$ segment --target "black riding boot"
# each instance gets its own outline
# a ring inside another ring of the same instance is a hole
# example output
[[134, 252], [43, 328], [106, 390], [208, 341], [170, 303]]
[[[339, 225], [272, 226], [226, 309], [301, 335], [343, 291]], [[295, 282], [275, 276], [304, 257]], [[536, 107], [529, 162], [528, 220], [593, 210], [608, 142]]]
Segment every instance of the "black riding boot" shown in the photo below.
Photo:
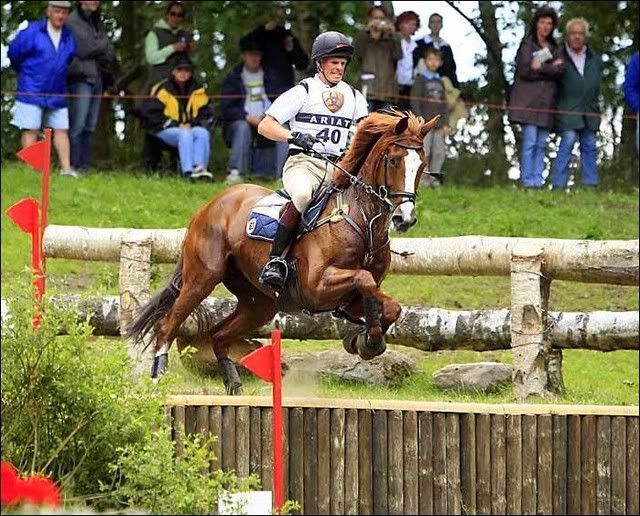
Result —
[[300, 214], [291, 201], [285, 208], [279, 222], [270, 253], [270, 259], [265, 266], [259, 278], [260, 283], [268, 285], [276, 289], [280, 290], [284, 288], [287, 276], [287, 266], [282, 257], [288, 245], [296, 236], [300, 218]]

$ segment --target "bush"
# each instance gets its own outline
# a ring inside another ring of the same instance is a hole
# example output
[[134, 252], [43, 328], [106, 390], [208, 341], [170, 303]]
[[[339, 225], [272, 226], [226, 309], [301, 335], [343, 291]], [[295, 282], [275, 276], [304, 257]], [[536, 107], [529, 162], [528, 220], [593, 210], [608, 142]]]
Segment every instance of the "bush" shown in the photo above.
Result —
[[[8, 304], [9, 316], [2, 319], [1, 376], [1, 429], [2, 459], [15, 465], [23, 475], [40, 474], [54, 478], [62, 488], [66, 503], [87, 503], [96, 509], [117, 508], [132, 506], [157, 513], [196, 513], [210, 511], [211, 501], [222, 488], [234, 489], [237, 483], [231, 474], [202, 475], [203, 465], [211, 460], [208, 444], [196, 439], [187, 439], [184, 454], [174, 459], [175, 446], [166, 427], [163, 400], [168, 387], [167, 380], [154, 386], [148, 378], [136, 379], [124, 343], [119, 340], [98, 340], [91, 337], [92, 329], [88, 322], [76, 323], [76, 311], [69, 307], [62, 309], [46, 302], [41, 326], [33, 332], [31, 322], [33, 302], [29, 288], [23, 288]], [[57, 336], [61, 327], [69, 335]]]

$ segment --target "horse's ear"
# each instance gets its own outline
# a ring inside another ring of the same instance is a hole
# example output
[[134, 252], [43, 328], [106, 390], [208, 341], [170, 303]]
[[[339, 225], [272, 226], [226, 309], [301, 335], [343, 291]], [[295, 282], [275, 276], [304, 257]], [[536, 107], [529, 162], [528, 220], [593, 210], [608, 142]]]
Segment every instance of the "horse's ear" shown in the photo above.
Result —
[[429, 131], [436, 125], [441, 115], [437, 115], [423, 125], [420, 131], [420, 138], [424, 139], [424, 138]]
[[398, 122], [395, 127], [394, 132], [396, 135], [400, 135], [402, 133], [408, 128], [409, 118], [407, 117], [402, 117]]

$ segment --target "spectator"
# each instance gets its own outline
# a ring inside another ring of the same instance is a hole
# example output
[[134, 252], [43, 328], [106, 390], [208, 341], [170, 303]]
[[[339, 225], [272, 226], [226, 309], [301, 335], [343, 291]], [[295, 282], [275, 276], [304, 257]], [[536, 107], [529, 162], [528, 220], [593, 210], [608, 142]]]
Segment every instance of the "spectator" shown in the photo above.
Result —
[[402, 58], [397, 61], [396, 76], [399, 86], [399, 93], [400, 97], [398, 103], [401, 110], [411, 110], [411, 105], [409, 97], [414, 80], [414, 74], [413, 51], [417, 48], [417, 43], [411, 38], [420, 26], [420, 19], [418, 14], [413, 11], [407, 11], [400, 14], [396, 20], [396, 28], [401, 37]]
[[566, 23], [566, 44], [564, 50], [564, 58], [567, 64], [560, 82], [557, 105], [558, 110], [562, 112], [576, 112], [576, 114], [559, 113], [556, 120], [556, 128], [561, 137], [557, 156], [552, 168], [552, 188], [566, 188], [568, 181], [569, 164], [576, 139], [580, 144], [580, 155], [583, 187], [596, 187], [598, 183], [596, 145], [596, 133], [600, 124], [600, 116], [593, 113], [600, 113], [599, 98], [602, 70], [602, 62], [600, 56], [587, 46], [588, 22], [581, 18], [573, 18]]
[[[287, 158], [288, 146], [286, 142], [271, 142], [257, 133], [257, 127], [271, 104], [270, 95], [275, 96], [274, 85], [278, 82], [274, 79], [272, 71], [261, 66], [262, 51], [259, 42], [246, 36], [240, 40], [241, 57], [242, 63], [237, 65], [225, 79], [222, 88], [223, 135], [227, 144], [232, 149], [227, 167], [228, 173], [227, 182], [232, 183], [241, 182], [241, 175], [252, 171], [259, 176], [270, 171], [276, 178], [281, 175], [284, 162]], [[276, 155], [275, 164], [269, 162], [273, 149]]]
[[565, 63], [561, 56], [561, 49], [557, 46], [553, 37], [553, 32], [557, 24], [557, 14], [551, 7], [543, 6], [536, 10], [529, 24], [528, 30], [520, 45], [516, 55], [516, 66], [515, 79], [510, 97], [510, 106], [508, 116], [511, 123], [521, 124], [521, 164], [520, 177], [523, 188], [541, 188], [544, 184], [543, 172], [545, 167], [544, 161], [547, 139], [554, 123], [554, 115], [551, 111], [555, 106], [559, 81], [564, 73]]
[[301, 71], [305, 70], [309, 63], [309, 58], [301, 47], [297, 38], [287, 29], [283, 25], [286, 15], [284, 7], [278, 4], [271, 12], [267, 21], [245, 37], [251, 40], [256, 41], [262, 51], [262, 67], [271, 72], [274, 79], [274, 91], [276, 96], [293, 87], [294, 83], [294, 69]]
[[[396, 77], [396, 62], [403, 57], [400, 38], [395, 32], [395, 28], [392, 22], [388, 19], [386, 11], [382, 6], [369, 7], [367, 15], [367, 27], [357, 37], [353, 45], [355, 50], [354, 59], [356, 66], [360, 69], [362, 86], [369, 101], [369, 110], [374, 111], [396, 103], [398, 88]], [[371, 79], [364, 78], [368, 75], [374, 75]]]
[[178, 148], [182, 176], [186, 178], [212, 180], [213, 176], [207, 169], [210, 152], [210, 129], [213, 123], [213, 109], [204, 88], [193, 79], [193, 64], [187, 55], [183, 53], [173, 58], [170, 65], [170, 74], [168, 78], [154, 85], [151, 90], [151, 98], [145, 100], [142, 107], [142, 114], [153, 133], [167, 145]]
[[37, 142], [38, 131], [44, 126], [54, 129], [53, 141], [61, 166], [61, 175], [77, 178], [78, 174], [71, 168], [68, 133], [69, 119], [66, 99], [64, 95], [66, 90], [67, 69], [76, 52], [76, 45], [72, 32], [64, 25], [68, 17], [71, 6], [70, 1], [49, 1], [45, 18], [29, 23], [26, 29], [20, 31], [10, 45], [8, 51], [11, 66], [18, 74], [16, 103], [12, 123], [22, 131], [21, 141], [23, 149]]
[[424, 148], [428, 166], [427, 174], [423, 175], [423, 182], [427, 185], [437, 187], [443, 183], [442, 167], [446, 156], [446, 144], [445, 139], [448, 133], [448, 105], [446, 101], [445, 80], [437, 71], [442, 65], [442, 52], [432, 47], [426, 47], [424, 59], [426, 67], [424, 72], [416, 76], [411, 93], [411, 106], [414, 113], [429, 120], [435, 116], [440, 115], [437, 125], [424, 137]]
[[447, 76], [455, 88], [459, 88], [459, 84], [456, 71], [456, 65], [452, 50], [449, 44], [439, 35], [443, 25], [443, 17], [437, 13], [433, 13], [429, 18], [429, 28], [431, 33], [427, 35], [421, 40], [417, 41], [417, 45], [413, 55], [414, 65], [415, 67], [424, 54], [425, 47], [431, 46], [442, 51], [442, 65], [438, 72], [441, 76]]
[[195, 48], [195, 44], [192, 40], [192, 36], [190, 32], [182, 28], [186, 15], [186, 8], [181, 1], [172, 1], [167, 5], [165, 19], [158, 20], [146, 36], [145, 43], [145, 56], [150, 69], [147, 81], [147, 88], [166, 78], [170, 71], [172, 58], [177, 54], [188, 54]]
[[627, 102], [636, 116], [636, 150], [639, 151], [640, 125], [640, 117], [638, 116], [640, 101], [639, 67], [639, 53], [637, 50], [631, 58], [627, 66], [625, 76], [624, 91]]
[[67, 24], [74, 34], [78, 53], [69, 66], [68, 73], [69, 92], [73, 95], [69, 101], [69, 112], [70, 124], [69, 135], [71, 151], [71, 165], [76, 171], [87, 170], [91, 165], [91, 150], [92, 136], [97, 126], [102, 94], [104, 90], [103, 76], [115, 61], [115, 50], [100, 22], [100, 1], [79, 1], [76, 9], [71, 12]]

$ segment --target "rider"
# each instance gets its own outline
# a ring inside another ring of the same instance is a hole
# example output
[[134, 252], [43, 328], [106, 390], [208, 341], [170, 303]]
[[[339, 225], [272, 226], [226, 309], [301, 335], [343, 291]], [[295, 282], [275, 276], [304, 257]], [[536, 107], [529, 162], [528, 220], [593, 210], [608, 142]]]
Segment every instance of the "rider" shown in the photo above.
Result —
[[[331, 31], [320, 34], [314, 41], [311, 56], [317, 71], [314, 77], [305, 79], [278, 97], [266, 112], [258, 127], [259, 134], [275, 141], [287, 141], [290, 145], [287, 159], [283, 169], [283, 186], [292, 199], [284, 207], [274, 239], [269, 259], [258, 280], [277, 289], [284, 288], [288, 268], [282, 256], [297, 233], [301, 215], [307, 207], [316, 189], [322, 184], [329, 184], [332, 178], [333, 168], [324, 160], [314, 156], [312, 151], [320, 152], [334, 161], [342, 154], [358, 121], [368, 115], [367, 104], [362, 94], [342, 80], [347, 66], [353, 55], [354, 49], [348, 39], [340, 32]], [[283, 126], [289, 121], [291, 131]]]

